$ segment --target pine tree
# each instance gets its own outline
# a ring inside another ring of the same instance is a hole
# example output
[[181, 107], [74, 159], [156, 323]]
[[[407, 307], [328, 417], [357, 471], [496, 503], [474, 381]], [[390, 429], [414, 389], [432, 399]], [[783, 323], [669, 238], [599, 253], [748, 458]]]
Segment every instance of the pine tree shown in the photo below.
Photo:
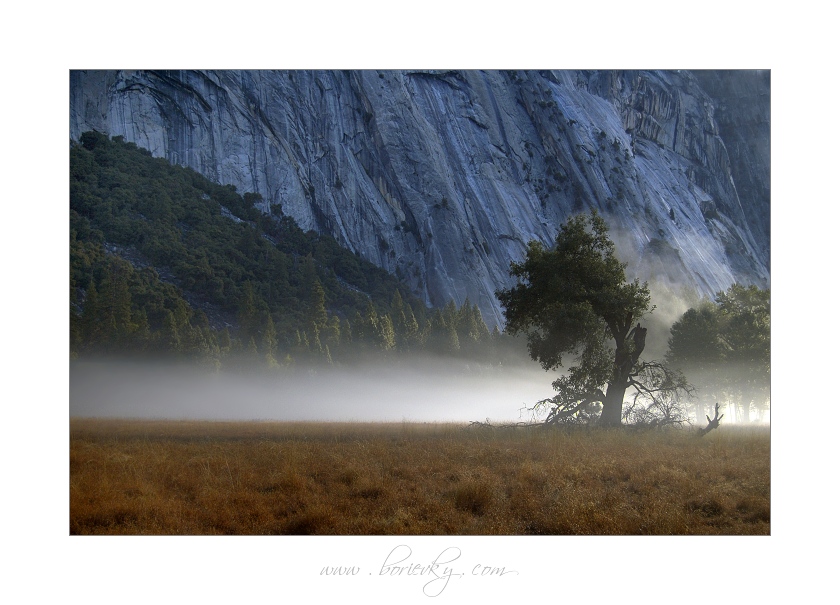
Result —
[[248, 343], [246, 351], [248, 358], [252, 360], [258, 359], [259, 355], [256, 343], [254, 337], [250, 337]]
[[379, 322], [378, 345], [381, 350], [386, 351], [394, 349], [396, 344], [395, 339], [395, 334], [392, 320], [389, 314], [385, 314], [379, 318]]
[[132, 304], [128, 281], [126, 264], [114, 259], [108, 263], [106, 275], [100, 285], [100, 300], [102, 321], [105, 332], [105, 339], [112, 349], [123, 348], [130, 340], [135, 328], [132, 322]]
[[180, 331], [185, 335], [182, 339], [182, 349], [193, 357], [201, 360], [205, 360], [211, 356], [211, 346], [206, 334], [201, 328], [188, 324]]
[[450, 299], [446, 304], [442, 312], [443, 317], [446, 325], [454, 328], [457, 326], [459, 313], [458, 308], [454, 300]]
[[94, 282], [91, 278], [90, 286], [87, 288], [81, 320], [81, 335], [84, 349], [90, 350], [96, 348], [102, 340], [102, 325], [100, 321], [99, 295]]
[[[452, 309], [449, 303], [442, 312], [440, 309], [435, 310], [430, 324], [429, 345], [434, 352], [441, 353], [454, 353], [460, 350], [460, 344], [458, 335], [455, 324], [457, 320], [457, 309], [453, 312], [454, 304], [450, 301]], [[452, 322], [448, 321], [448, 317], [452, 317]]]
[[343, 347], [347, 347], [351, 346], [354, 341], [353, 330], [351, 324], [349, 320], [345, 318], [341, 322], [341, 332], [340, 341]]
[[144, 351], [151, 340], [151, 334], [146, 309], [142, 308], [136, 311], [133, 315], [134, 317], [133, 322], [136, 326], [134, 338], [135, 348], [139, 351]]
[[489, 330], [477, 305], [473, 305], [473, 309], [472, 309], [474, 320], [478, 330], [478, 342], [486, 342], [490, 336]]
[[313, 284], [318, 280], [315, 262], [311, 253], [309, 253], [303, 258], [302, 273], [302, 283], [304, 288], [303, 292], [310, 292]]
[[222, 331], [219, 336], [218, 343], [220, 349], [222, 353], [226, 353], [230, 351], [232, 347], [232, 344], [229, 331], [226, 326]]
[[175, 317], [172, 311], [167, 311], [165, 316], [163, 330], [163, 351], [176, 353], [181, 351], [182, 347], [181, 338]]
[[406, 305], [400, 320], [402, 336], [401, 334], [402, 349], [406, 350], [410, 350], [418, 348], [422, 345], [421, 339], [421, 335], [419, 327], [411, 306]]
[[325, 295], [324, 290], [319, 279], [315, 277], [310, 288], [308, 316], [309, 323], [314, 324], [319, 330], [324, 328], [327, 324], [327, 312], [325, 306]]
[[333, 350], [337, 350], [340, 346], [341, 340], [341, 324], [339, 318], [333, 314], [329, 319], [322, 331], [323, 337], [322, 341], [325, 346], [330, 346]]
[[322, 345], [320, 337], [320, 331], [316, 325], [312, 324], [311, 329], [311, 336], [309, 339], [309, 346], [310, 352], [317, 356], [322, 353]]
[[240, 331], [244, 338], [252, 337], [258, 332], [257, 319], [257, 313], [256, 296], [254, 290], [253, 285], [250, 281], [246, 281], [243, 285], [239, 300], [237, 319], [240, 326]]
[[261, 339], [261, 351], [267, 358], [270, 357], [274, 358], [277, 347], [277, 334], [274, 322], [270, 314], [266, 314], [264, 321]]
[[461, 347], [465, 346], [470, 347], [479, 341], [480, 335], [478, 327], [469, 297], [467, 297], [457, 314], [457, 331]]
[[392, 298], [390, 314], [392, 318], [395, 337], [395, 345], [397, 349], [401, 351], [408, 348], [406, 343], [407, 337], [406, 333], [408, 329], [404, 303], [398, 289], [396, 289]]
[[458, 352], [461, 348], [460, 341], [457, 332], [454, 325], [447, 326], [446, 341], [446, 345], [448, 353], [454, 353]]
[[391, 309], [390, 309], [392, 317], [396, 318], [399, 314], [405, 312], [405, 305], [401, 295], [398, 289], [396, 289], [392, 298]]
[[363, 346], [371, 346], [376, 347], [379, 334], [379, 317], [373, 304], [372, 301], [368, 300], [366, 310], [363, 316], [357, 312], [354, 320], [353, 331], [354, 336], [357, 343]]

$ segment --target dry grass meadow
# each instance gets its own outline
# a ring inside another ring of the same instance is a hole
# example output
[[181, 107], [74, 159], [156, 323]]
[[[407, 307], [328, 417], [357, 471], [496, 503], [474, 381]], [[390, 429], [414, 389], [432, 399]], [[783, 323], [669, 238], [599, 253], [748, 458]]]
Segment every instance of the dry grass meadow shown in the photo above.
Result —
[[723, 427], [700, 439], [690, 432], [568, 431], [529, 428], [507, 429], [438, 424], [361, 424], [167, 421], [70, 419], [69, 526], [70, 534], [157, 534], [520, 535], [543, 534], [770, 534], [770, 428]]

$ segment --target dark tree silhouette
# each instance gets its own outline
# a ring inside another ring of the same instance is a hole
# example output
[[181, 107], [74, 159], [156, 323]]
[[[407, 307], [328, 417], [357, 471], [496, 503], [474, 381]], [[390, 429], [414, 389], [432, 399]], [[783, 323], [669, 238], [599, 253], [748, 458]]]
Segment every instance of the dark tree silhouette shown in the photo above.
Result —
[[[576, 363], [552, 384], [559, 394], [536, 405], [549, 407], [547, 422], [588, 421], [597, 419], [601, 426], [616, 426], [622, 423], [625, 394], [628, 388], [634, 388], [634, 411], [646, 410], [644, 423], [663, 415], [653, 413], [680, 392], [686, 392], [688, 386], [682, 376], [657, 363], [641, 361], [647, 331], [639, 320], [653, 310], [647, 285], [625, 277], [625, 265], [618, 260], [604, 220], [594, 211], [589, 215], [574, 215], [562, 226], [551, 249], [535, 241], [529, 243], [525, 261], [511, 263], [511, 275], [519, 281], [511, 288], [496, 292], [505, 312], [506, 332], [526, 334], [531, 356], [547, 370], [561, 367], [564, 355], [574, 356]], [[685, 418], [667, 405], [673, 413], [665, 415], [669, 421]]]

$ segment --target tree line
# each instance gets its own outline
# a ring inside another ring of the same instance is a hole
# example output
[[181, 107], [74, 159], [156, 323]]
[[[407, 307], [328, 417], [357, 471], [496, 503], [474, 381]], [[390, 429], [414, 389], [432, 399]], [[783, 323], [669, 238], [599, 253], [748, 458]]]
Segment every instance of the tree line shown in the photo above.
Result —
[[734, 410], [737, 420], [748, 421], [755, 416], [762, 418], [769, 409], [770, 393], [770, 290], [735, 283], [727, 290], [718, 293], [713, 301], [707, 300], [685, 312], [670, 330], [666, 360], [685, 374], [696, 389], [696, 396], [693, 403], [696, 417], [701, 418], [713, 408], [715, 403], [725, 402]]
[[467, 300], [459, 307], [452, 301], [440, 309], [429, 309], [390, 274], [341, 247], [332, 237], [304, 230], [275, 206], [269, 214], [260, 211], [261, 196], [213, 183], [191, 169], [173, 165], [124, 140], [88, 131], [70, 149], [70, 356], [161, 356], [202, 360], [215, 365], [276, 368], [315, 363], [328, 364], [353, 360], [365, 355], [382, 356], [429, 352], [471, 357], [510, 358], [511, 340], [496, 329], [491, 335], [476, 305]]

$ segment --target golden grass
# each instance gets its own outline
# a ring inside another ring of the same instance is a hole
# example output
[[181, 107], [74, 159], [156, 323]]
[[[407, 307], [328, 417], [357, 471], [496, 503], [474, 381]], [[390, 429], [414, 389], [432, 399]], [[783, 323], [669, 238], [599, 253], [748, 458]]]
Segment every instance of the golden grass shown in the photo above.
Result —
[[566, 431], [539, 429], [495, 429], [438, 424], [245, 423], [72, 419], [70, 423], [70, 534], [471, 534], [770, 534], [770, 428], [723, 427], [700, 439], [688, 432]]

